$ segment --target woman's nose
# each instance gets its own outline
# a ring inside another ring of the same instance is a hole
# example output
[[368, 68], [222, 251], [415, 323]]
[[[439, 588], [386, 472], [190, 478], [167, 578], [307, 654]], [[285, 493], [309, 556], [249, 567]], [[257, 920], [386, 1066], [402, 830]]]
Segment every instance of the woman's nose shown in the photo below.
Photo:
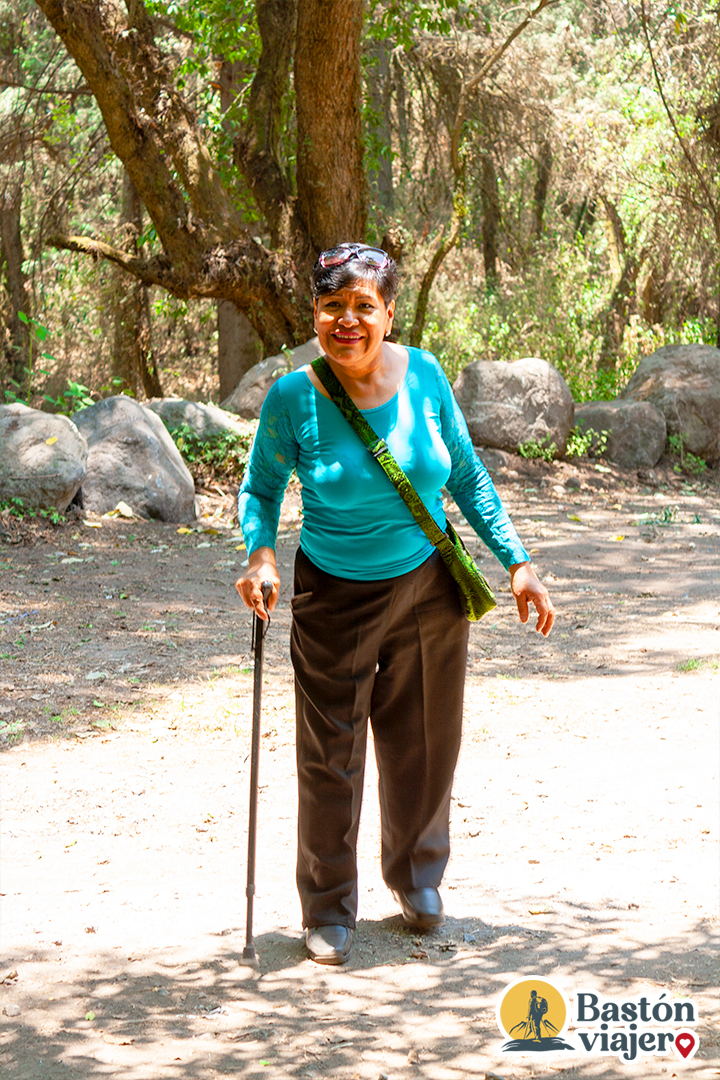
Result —
[[339, 318], [339, 321], [346, 325], [351, 324], [357, 321], [355, 314], [352, 307], [348, 305], [341, 314]]

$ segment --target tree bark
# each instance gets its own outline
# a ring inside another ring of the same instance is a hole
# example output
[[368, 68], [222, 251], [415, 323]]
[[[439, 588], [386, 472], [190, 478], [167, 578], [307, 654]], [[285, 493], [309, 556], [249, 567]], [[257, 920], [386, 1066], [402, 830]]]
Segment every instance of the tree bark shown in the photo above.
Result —
[[283, 127], [283, 107], [289, 84], [290, 67], [297, 20], [297, 0], [256, 0], [257, 23], [262, 43], [262, 51], [250, 91], [248, 105], [248, 123], [235, 140], [235, 158], [268, 224], [273, 246], [290, 244], [290, 219], [289, 214], [291, 187], [281, 163], [280, 146]]
[[245, 373], [262, 359], [262, 345], [247, 319], [230, 301], [219, 301], [217, 309], [219, 396], [220, 403], [231, 395]]
[[[79, 67], [101, 110], [113, 151], [124, 164], [153, 223], [163, 251], [145, 259], [87, 236], [55, 236], [48, 241], [55, 246], [110, 260], [147, 284], [157, 284], [183, 299], [204, 297], [230, 301], [246, 315], [270, 353], [308, 339], [313, 323], [307, 272], [320, 249], [347, 238], [362, 238], [366, 225], [367, 193], [363, 166], [360, 61], [364, 0], [301, 0], [293, 38], [295, 0], [256, 0], [263, 55], [250, 96], [249, 128], [235, 152], [274, 240], [270, 249], [262, 241], [263, 225], [246, 228], [212, 160], [204, 131], [176, 86], [170, 61], [154, 42], [153, 22], [141, 0], [130, 0], [127, 9], [116, 0], [36, 0]], [[287, 103], [288, 42], [294, 43], [297, 197], [281, 168], [280, 125]]]
[[367, 192], [363, 161], [360, 63], [360, 40], [363, 21], [363, 0], [303, 0], [299, 3], [295, 55], [295, 86], [297, 117], [297, 217], [315, 255], [341, 241], [363, 240], [366, 226]]
[[245, 229], [215, 168], [194, 115], [176, 90], [168, 63], [154, 43], [152, 23], [141, 0], [133, 0], [129, 14], [114, 0], [98, 5], [96, 0], [36, 0], [79, 67], [102, 112], [112, 149], [125, 166], [162, 242], [163, 253], [145, 260], [95, 239], [78, 236], [55, 236], [47, 241], [54, 246], [111, 260], [147, 284], [156, 284], [182, 298], [212, 297], [231, 300], [245, 312], [270, 351], [279, 351], [282, 344], [307, 339], [311, 329], [307, 286], [293, 263], [293, 252], [267, 250]]
[[538, 175], [534, 191], [534, 234], [537, 242], [542, 238], [544, 216], [550, 180], [553, 159], [552, 148], [547, 138], [540, 147], [540, 156], [538, 164]]
[[498, 181], [492, 157], [487, 152], [482, 158], [482, 174], [481, 197], [483, 216], [483, 224], [482, 237], [484, 268], [487, 288], [492, 291], [496, 286], [498, 278], [498, 234], [501, 217]]
[[7, 181], [4, 191], [0, 191], [0, 272], [7, 296], [7, 309], [5, 324], [4, 356], [7, 374], [17, 384], [23, 384], [25, 366], [31, 359], [27, 328], [19, 318], [19, 311], [30, 317], [30, 300], [23, 271], [24, 254], [21, 231], [22, 186], [19, 179]]
[[[246, 371], [262, 358], [262, 344], [247, 318], [230, 300], [218, 300], [217, 305], [217, 324], [218, 340], [217, 365], [219, 380], [219, 401], [223, 401], [231, 394]], [[255, 167], [261, 168], [256, 186], [258, 194], [265, 191], [265, 181], [273, 188], [278, 182], [277, 176], [269, 176], [267, 165], [263, 165], [263, 158], [267, 158], [267, 150], [256, 146], [252, 151], [250, 141], [235, 143], [235, 154], [245, 169], [246, 178], [250, 183]], [[233, 105], [244, 80], [244, 73], [238, 64], [222, 61], [219, 72], [221, 111], [226, 114]], [[260, 74], [259, 69], [253, 82], [250, 108], [251, 124], [247, 129], [256, 135], [269, 131], [268, 117], [258, 103], [262, 98], [256, 88]], [[282, 104], [282, 89], [286, 89], [287, 70], [282, 85], [266, 107], [270, 114], [275, 108], [279, 117]], [[280, 173], [277, 154], [279, 135], [277, 130], [272, 137], [276, 140], [270, 145], [273, 152], [272, 168]], [[224, 116], [223, 125], [228, 135], [232, 135], [232, 126]], [[258, 17], [263, 32], [263, 24], [260, 18], [260, 7], [266, 8], [268, 4], [258, 5]], [[277, 236], [280, 230], [277, 225], [273, 230]], [[288, 43], [288, 65], [290, 52]], [[280, 182], [285, 183], [281, 175]]]
[[598, 362], [599, 370], [614, 371], [622, 345], [625, 330], [636, 305], [636, 283], [641, 266], [647, 255], [646, 249], [636, 255], [629, 249], [623, 224], [616, 206], [611, 200], [602, 198], [605, 214], [605, 225], [608, 238], [608, 248], [614, 283], [614, 287], [608, 308], [603, 316], [604, 330]]
[[374, 193], [378, 204], [386, 211], [392, 211], [394, 199], [392, 165], [390, 104], [391, 100], [390, 87], [389, 52], [389, 41], [381, 41], [374, 44], [371, 53], [375, 66], [370, 88], [370, 97], [373, 109], [378, 119], [377, 136], [379, 142], [385, 148], [380, 156], [377, 169], [369, 172], [368, 180], [370, 188]]
[[[114, 376], [123, 380], [123, 388], [137, 396], [141, 387], [147, 397], [162, 397], [162, 389], [152, 353], [150, 309], [147, 287], [137, 280], [128, 282], [126, 274], [118, 268], [115, 272], [114, 339], [112, 370]], [[138, 239], [142, 228], [140, 199], [129, 175], [125, 172], [123, 180], [121, 227], [123, 234], [123, 245], [130, 253], [137, 254]]]

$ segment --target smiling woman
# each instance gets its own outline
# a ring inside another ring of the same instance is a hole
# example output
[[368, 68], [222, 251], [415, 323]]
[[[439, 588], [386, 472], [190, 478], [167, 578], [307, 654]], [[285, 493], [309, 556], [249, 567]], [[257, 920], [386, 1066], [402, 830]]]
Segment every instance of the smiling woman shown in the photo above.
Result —
[[[270, 610], [277, 602], [279, 583], [274, 551], [280, 504], [293, 467], [303, 486], [303, 523], [295, 570], [291, 651], [296, 680], [299, 805], [297, 878], [309, 955], [319, 963], [340, 964], [349, 958], [357, 911], [356, 845], [364, 769], [367, 720], [372, 722], [380, 781], [383, 875], [409, 925], [425, 931], [444, 919], [439, 887], [448, 859], [450, 795], [460, 739], [468, 628], [457, 590], [440, 557], [379, 464], [339, 410], [312, 365], [283, 376], [268, 393], [238, 502], [250, 566], [235, 585], [248, 606], [266, 619], [260, 584], [271, 581]], [[312, 274], [315, 326], [327, 366], [379, 437], [384, 440], [437, 525], [444, 530], [443, 486], [452, 493], [471, 525], [511, 575], [511, 584], [523, 623], [533, 602], [538, 612], [537, 630], [547, 636], [553, 623], [553, 608], [473, 446], [447, 380], [432, 354], [386, 341], [392, 327], [397, 287], [396, 265], [384, 251], [361, 244], [343, 244], [320, 254]]]

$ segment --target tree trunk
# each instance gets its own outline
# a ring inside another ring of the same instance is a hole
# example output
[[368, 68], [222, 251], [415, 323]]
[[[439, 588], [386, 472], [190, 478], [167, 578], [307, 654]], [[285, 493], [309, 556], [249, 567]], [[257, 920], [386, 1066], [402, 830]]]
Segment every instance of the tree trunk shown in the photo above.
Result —
[[18, 180], [7, 182], [4, 191], [0, 191], [0, 271], [4, 288], [7, 294], [7, 312], [5, 317], [4, 356], [7, 374], [16, 383], [22, 385], [25, 377], [24, 368], [31, 359], [27, 328], [19, 318], [19, 311], [30, 317], [30, 301], [26, 286], [26, 279], [22, 269], [24, 258], [21, 230], [22, 183]]
[[375, 132], [379, 153], [378, 168], [370, 170], [368, 176], [369, 185], [379, 206], [385, 211], [392, 212], [394, 199], [392, 169], [391, 127], [390, 108], [391, 103], [389, 61], [389, 41], [381, 41], [374, 44], [371, 51], [371, 56], [375, 64], [370, 86], [370, 96], [373, 110], [378, 121]]
[[361, 36], [364, 0], [301, 0], [299, 5], [295, 54], [295, 84], [297, 119], [297, 216], [315, 254], [340, 242], [363, 239], [366, 227], [367, 191], [363, 163], [360, 62]]
[[[138, 280], [128, 280], [128, 275], [119, 269], [115, 271], [114, 339], [112, 370], [113, 376], [122, 380], [123, 385], [117, 388], [127, 390], [136, 397], [141, 387], [147, 397], [162, 397], [162, 390], [157, 371], [152, 355], [151, 340], [150, 308], [147, 288]], [[142, 228], [140, 199], [129, 175], [125, 171], [123, 179], [121, 226], [123, 236], [121, 242], [123, 249], [135, 255], [138, 251], [138, 240]]]
[[[124, 164], [153, 223], [160, 243], [155, 255], [144, 259], [88, 236], [55, 236], [47, 239], [53, 246], [111, 260], [147, 284], [158, 285], [183, 299], [206, 298], [232, 301], [247, 317], [270, 353], [311, 336], [312, 308], [307, 274], [319, 250], [347, 238], [362, 238], [366, 225], [367, 195], [363, 164], [360, 62], [364, 0], [255, 0], [262, 53], [248, 102], [247, 144], [236, 148], [236, 160], [266, 222], [247, 229], [236, 207], [237, 197], [212, 159], [207, 131], [178, 87], [173, 56], [155, 42], [153, 19], [142, 1], [103, 0], [36, 0], [78, 66], [101, 110], [112, 150]], [[295, 48], [296, 197], [281, 165], [276, 135], [291, 106], [287, 92], [288, 43]], [[271, 247], [257, 241], [266, 227], [271, 235]], [[226, 17], [241, 25], [230, 4]]]
[[637, 255], [629, 251], [623, 224], [615, 204], [604, 198], [602, 202], [605, 211], [604, 222], [608, 243], [608, 251], [614, 282], [614, 286], [609, 306], [603, 317], [604, 329], [598, 364], [599, 370], [614, 371], [622, 345], [624, 332], [636, 303], [636, 285], [640, 268], [646, 256], [646, 250]]
[[219, 389], [220, 402], [224, 401], [235, 389], [245, 372], [261, 360], [263, 355], [262, 345], [246, 317], [229, 301], [219, 301], [217, 308]]
[[[231, 301], [218, 300], [217, 307], [219, 399], [223, 402], [233, 391], [246, 371], [262, 358], [262, 344], [247, 318]], [[268, 154], [263, 152], [269, 137], [272, 167], [277, 173], [271, 184], [285, 184], [278, 163], [279, 128], [277, 122], [269, 129], [267, 124], [261, 123], [260, 113], [266, 110], [279, 116], [282, 103], [282, 91], [287, 85], [287, 70], [278, 74], [276, 66], [269, 91], [260, 89], [262, 82], [258, 71], [253, 81], [252, 92], [254, 98], [250, 111], [256, 122], [251, 129], [256, 136], [263, 135], [262, 149], [260, 142], [248, 139], [235, 141], [235, 155], [246, 155], [249, 169], [268, 169]], [[223, 61], [218, 71], [221, 110], [224, 115], [223, 126], [227, 135], [232, 137], [232, 126], [225, 116], [248, 78], [240, 64]], [[278, 45], [287, 55], [287, 67], [290, 58], [291, 42], [282, 40]], [[276, 214], [282, 209], [282, 201], [272, 200]], [[266, 4], [258, 6], [258, 19], [267, 8]], [[261, 96], [267, 99], [261, 105]]]
[[537, 242], [542, 238], [544, 216], [553, 160], [552, 148], [548, 140], [544, 140], [540, 149], [540, 156], [538, 164], [538, 176], [534, 191], [534, 234]]
[[494, 164], [490, 155], [486, 153], [482, 159], [482, 175], [481, 196], [483, 216], [483, 231], [482, 235], [484, 267], [487, 288], [491, 291], [496, 287], [498, 276], [498, 232], [501, 217], [498, 182]]
[[594, 224], [596, 220], [597, 200], [586, 196], [578, 208], [575, 219], [574, 228], [575, 236], [585, 239], [588, 231]]

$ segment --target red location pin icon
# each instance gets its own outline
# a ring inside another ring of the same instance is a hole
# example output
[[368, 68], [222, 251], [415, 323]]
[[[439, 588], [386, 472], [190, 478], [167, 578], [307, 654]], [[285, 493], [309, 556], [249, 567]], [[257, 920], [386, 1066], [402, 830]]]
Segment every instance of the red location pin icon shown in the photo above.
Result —
[[687, 1060], [693, 1056], [698, 1047], [698, 1040], [694, 1033], [686, 1031], [676, 1033], [674, 1041], [674, 1048], [683, 1059]]

